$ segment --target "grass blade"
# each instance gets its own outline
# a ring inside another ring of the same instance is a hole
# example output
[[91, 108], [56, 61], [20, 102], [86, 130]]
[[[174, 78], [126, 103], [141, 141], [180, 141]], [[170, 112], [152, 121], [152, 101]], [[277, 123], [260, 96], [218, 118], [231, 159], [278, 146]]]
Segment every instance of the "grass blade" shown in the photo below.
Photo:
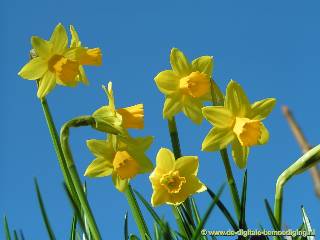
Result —
[[[308, 235], [312, 233], [313, 231], [313, 229], [312, 229], [310, 221], [303, 206], [301, 206], [303, 217], [303, 221]], [[307, 239], [310, 240], [315, 240], [315, 237], [313, 236], [307, 236]]]
[[209, 206], [203, 218], [198, 226], [195, 231], [192, 237], [192, 240], [196, 240], [200, 236], [201, 230], [202, 230], [212, 211], [214, 207], [217, 203], [222, 193], [224, 188], [224, 184], [219, 188], [217, 196], [214, 198], [212, 202]]
[[25, 238], [22, 230], [19, 231], [20, 237], [21, 240], [25, 240]]
[[77, 219], [76, 215], [74, 215], [72, 221], [70, 235], [70, 240], [75, 240], [76, 238], [76, 233]]
[[[239, 230], [239, 228], [236, 222], [233, 218], [232, 216], [223, 203], [219, 200], [217, 201], [217, 205], [220, 210], [224, 215], [232, 227], [235, 231]], [[214, 199], [216, 198], [216, 194], [210, 189], [207, 186], [207, 191], [211, 198]]]
[[242, 190], [241, 201], [240, 215], [239, 228], [242, 229], [246, 230], [247, 228], [245, 219], [246, 203], [247, 185], [247, 170], [246, 170], [244, 175], [243, 182]]
[[42, 217], [45, 224], [46, 229], [50, 240], [54, 240], [56, 239], [53, 231], [48, 218], [43, 201], [40, 190], [38, 183], [36, 178], [35, 177], [34, 181], [36, 192], [38, 202], [41, 212]]
[[6, 238], [6, 240], [11, 240], [10, 232], [8, 223], [7, 218], [8, 217], [4, 216], [4, 230]]
[[265, 205], [269, 218], [274, 229], [274, 230], [279, 231], [280, 231], [280, 226], [279, 228], [278, 222], [277, 222], [272, 210], [269, 203], [267, 199], [264, 200], [265, 204]]
[[13, 230], [14, 240], [19, 240], [18, 235], [15, 229], [14, 232]]
[[125, 213], [124, 229], [124, 239], [127, 240], [128, 240], [129, 236], [128, 229], [128, 212]]
[[195, 217], [197, 224], [199, 224], [201, 220], [200, 217], [198, 209], [194, 200], [191, 196], [190, 198], [191, 202], [191, 206], [193, 214]]

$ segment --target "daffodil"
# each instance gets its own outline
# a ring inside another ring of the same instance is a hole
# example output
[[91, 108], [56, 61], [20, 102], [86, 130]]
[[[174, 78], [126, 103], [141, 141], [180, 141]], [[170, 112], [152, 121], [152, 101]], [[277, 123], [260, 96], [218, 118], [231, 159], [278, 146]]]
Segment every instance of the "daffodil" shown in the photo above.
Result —
[[102, 129], [106, 122], [107, 124], [111, 122], [113, 126], [115, 125], [121, 127], [125, 129], [131, 128], [138, 129], [142, 129], [144, 126], [144, 113], [143, 104], [137, 104], [129, 107], [117, 109], [116, 110], [114, 97], [112, 87], [112, 82], [109, 82], [107, 88], [103, 86], [108, 98], [109, 104], [100, 108], [93, 113], [93, 117], [95, 118], [98, 125], [100, 124]]
[[203, 118], [201, 110], [203, 101], [211, 101], [211, 83], [216, 94], [222, 95], [216, 84], [211, 80], [213, 65], [213, 58], [210, 56], [203, 56], [193, 60], [191, 63], [181, 51], [176, 48], [172, 48], [170, 56], [171, 70], [166, 70], [161, 72], [155, 77], [155, 81], [158, 88], [165, 96], [165, 100], [163, 110], [163, 117], [169, 119], [171, 118], [181, 111], [195, 123], [200, 124]]
[[158, 153], [156, 159], [156, 166], [154, 170], [149, 177], [152, 184], [153, 192], [151, 202], [153, 206], [157, 206], [165, 203], [174, 205], [178, 205], [185, 201], [189, 196], [206, 190], [205, 185], [197, 178], [198, 166], [199, 165], [197, 156], [184, 156], [175, 160], [173, 153], [169, 149], [161, 148]]
[[275, 98], [269, 98], [258, 101], [250, 105], [248, 98], [240, 85], [234, 81], [232, 79], [227, 87], [224, 106], [216, 106], [204, 107], [202, 110], [204, 117], [214, 126], [205, 138], [202, 144], [202, 150], [207, 151], [216, 151], [225, 148], [228, 144], [232, 144], [232, 155], [238, 167], [243, 168], [246, 166], [249, 150], [251, 146], [264, 144], [268, 142], [269, 136], [269, 132], [262, 122], [271, 112], [276, 102]]
[[[79, 80], [80, 80], [86, 83], [87, 81], [82, 65], [101, 65], [101, 55], [100, 50], [94, 49], [92, 55], [89, 50], [75, 45], [77, 40], [73, 40], [72, 48], [68, 48], [68, 38], [67, 33], [63, 25], [59, 23], [54, 30], [49, 41], [43, 39], [34, 35], [31, 39], [31, 44], [36, 53], [36, 57], [30, 60], [20, 71], [18, 75], [25, 79], [32, 80], [39, 80], [39, 86], [37, 94], [39, 98], [45, 97], [57, 84], [65, 86], [75, 86]], [[73, 36], [76, 35], [74, 31]]]
[[99, 140], [93, 139], [87, 141], [87, 146], [96, 158], [93, 161], [86, 170], [84, 175], [90, 177], [103, 177], [111, 175], [114, 185], [119, 191], [123, 192], [126, 188], [130, 179], [134, 178], [138, 174], [146, 173], [152, 171], [153, 167], [152, 163], [145, 154], [145, 152], [150, 146], [153, 141], [153, 137], [146, 137], [132, 138], [128, 136], [124, 137], [113, 135], [109, 135], [107, 140]]

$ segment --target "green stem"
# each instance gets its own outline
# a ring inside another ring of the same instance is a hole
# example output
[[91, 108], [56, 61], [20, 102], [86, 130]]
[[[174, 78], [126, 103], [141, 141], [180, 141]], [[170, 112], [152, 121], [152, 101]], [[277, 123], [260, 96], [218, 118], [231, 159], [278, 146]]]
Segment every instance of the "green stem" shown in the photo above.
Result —
[[61, 146], [59, 138], [53, 119], [46, 99], [42, 97], [41, 102], [42, 107], [45, 117], [46, 121], [52, 141], [58, 160], [64, 179], [68, 188], [74, 199], [75, 203], [79, 206], [79, 200], [76, 194], [76, 192], [72, 182], [71, 177], [67, 169], [66, 163], [65, 160]]
[[143, 217], [140, 209], [133, 192], [132, 188], [130, 184], [128, 184], [128, 186], [124, 192], [126, 197], [132, 213], [139, 230], [142, 239], [147, 239], [146, 235], [150, 236], [148, 229]]
[[231, 193], [233, 203], [236, 213], [238, 220], [240, 220], [240, 211], [241, 207], [239, 195], [236, 185], [231, 168], [227, 151], [227, 149], [221, 149], [220, 152], [224, 165], [224, 167], [226, 172], [228, 183]]
[[90, 126], [94, 126], [95, 122], [92, 116], [83, 116], [81, 117], [75, 118], [69, 121], [62, 126], [60, 134], [61, 147], [66, 161], [67, 168], [69, 172], [81, 205], [81, 207], [88, 222], [90, 232], [95, 240], [100, 240], [101, 238], [98, 228], [93, 215], [85, 193], [79, 176], [75, 165], [73, 159], [72, 154], [70, 150], [69, 143], [69, 131], [71, 127]]

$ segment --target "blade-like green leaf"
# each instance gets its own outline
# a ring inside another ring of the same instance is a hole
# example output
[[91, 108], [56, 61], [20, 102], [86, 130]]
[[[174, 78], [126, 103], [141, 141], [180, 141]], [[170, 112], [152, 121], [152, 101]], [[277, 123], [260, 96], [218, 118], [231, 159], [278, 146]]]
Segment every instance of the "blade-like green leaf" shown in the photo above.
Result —
[[246, 170], [244, 175], [243, 182], [242, 190], [241, 201], [240, 218], [239, 224], [239, 228], [242, 229], [246, 230], [247, 228], [245, 219], [246, 203], [247, 185], [247, 170]]
[[139, 239], [136, 235], [132, 234], [130, 234], [129, 239], [132, 240], [139, 240]]
[[76, 233], [77, 219], [76, 215], [74, 215], [72, 221], [70, 233], [70, 240], [75, 240], [76, 238]]
[[[303, 206], [301, 206], [303, 218], [303, 221], [308, 235], [312, 233], [313, 231], [313, 229], [312, 229], [310, 221]], [[310, 240], [315, 240], [315, 237], [313, 236], [307, 236], [307, 239]]]
[[129, 234], [128, 231], [128, 212], [125, 213], [124, 229], [124, 239], [127, 240], [128, 240], [129, 236], [127, 235]]
[[8, 223], [7, 218], [8, 217], [4, 216], [4, 230], [6, 238], [6, 240], [11, 240], [10, 232]]
[[274, 229], [274, 230], [279, 231], [280, 231], [280, 228], [277, 221], [276, 220], [272, 210], [269, 203], [267, 199], [264, 200], [265, 204], [265, 205], [269, 218]]
[[197, 240], [200, 235], [201, 231], [203, 228], [211, 213], [214, 207], [217, 203], [222, 193], [224, 188], [224, 184], [219, 188], [217, 196], [214, 198], [212, 202], [209, 206], [203, 218], [198, 226], [192, 236], [192, 240]]
[[22, 230], [19, 231], [20, 237], [21, 240], [25, 240], [25, 238]]
[[54, 240], [56, 239], [53, 231], [48, 218], [43, 201], [40, 190], [38, 183], [36, 178], [34, 178], [34, 181], [37, 198], [38, 202], [41, 212], [43, 220], [45, 224], [46, 229], [50, 240]]
[[18, 235], [15, 229], [14, 232], [13, 230], [14, 240], [19, 240]]
[[180, 210], [183, 210], [180, 212], [182, 212], [184, 217], [190, 226], [192, 226], [192, 230], [193, 229], [195, 228], [195, 224], [193, 219], [192, 216], [190, 216], [189, 212], [184, 204], [180, 204], [182, 205], [179, 205]]
[[190, 225], [182, 213], [179, 207], [178, 206], [174, 206], [175, 209], [180, 223], [182, 224], [187, 237], [190, 238], [192, 236], [194, 229], [193, 229], [192, 225]]
[[[218, 199], [217, 205], [220, 210], [224, 215], [232, 227], [234, 231], [238, 231], [239, 230], [238, 226], [236, 222], [233, 218], [232, 216], [223, 203], [219, 200]], [[210, 189], [207, 186], [207, 191], [211, 198], [214, 199], [216, 198], [216, 194]]]
[[154, 226], [154, 239], [156, 240], [160, 240], [160, 232], [159, 231], [161, 230], [158, 229], [158, 225], [155, 221]]
[[190, 197], [192, 210], [193, 214], [195, 217], [197, 224], [199, 224], [201, 220], [200, 217], [198, 209], [194, 200], [192, 197]]

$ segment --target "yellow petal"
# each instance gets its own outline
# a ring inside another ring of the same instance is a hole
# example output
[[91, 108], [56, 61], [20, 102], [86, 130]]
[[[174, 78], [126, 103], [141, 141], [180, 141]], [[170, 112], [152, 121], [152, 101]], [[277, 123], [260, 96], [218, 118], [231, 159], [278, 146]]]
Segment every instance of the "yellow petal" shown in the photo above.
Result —
[[261, 135], [259, 140], [258, 143], [262, 145], [262, 144], [266, 144], [269, 140], [269, 134], [268, 129], [263, 125], [265, 124], [261, 123], [262, 124], [261, 131]]
[[81, 46], [81, 44], [78, 34], [75, 29], [73, 25], [70, 25], [71, 38], [72, 36], [71, 41], [70, 48], [79, 47]]
[[37, 93], [38, 98], [42, 98], [44, 97], [55, 87], [56, 83], [56, 78], [54, 74], [52, 72], [48, 71], [47, 71], [41, 79], [39, 83], [39, 87]]
[[220, 150], [224, 148], [234, 139], [234, 135], [231, 129], [228, 128], [224, 129], [220, 129], [215, 127], [213, 128], [212, 128], [205, 138], [202, 144], [202, 151], [215, 151]]
[[99, 157], [92, 161], [92, 162], [87, 168], [84, 175], [88, 177], [103, 177], [107, 176], [111, 174], [113, 170], [113, 166], [112, 163], [111, 163], [104, 158], [100, 157]]
[[114, 185], [120, 192], [124, 192], [128, 186], [128, 184], [129, 180], [127, 179], [121, 179], [114, 171], [112, 174], [112, 180]]
[[167, 70], [160, 72], [154, 79], [159, 90], [161, 92], [166, 95], [170, 95], [174, 93], [178, 90], [179, 84], [179, 80], [180, 78], [174, 71], [170, 70]]
[[176, 160], [175, 167], [179, 172], [181, 176], [197, 175], [199, 163], [198, 158], [197, 156], [184, 156]]
[[161, 148], [158, 153], [156, 157], [156, 167], [155, 171], [159, 172], [164, 174], [169, 172], [173, 170], [175, 166], [175, 160], [174, 155], [169, 149], [165, 148]]
[[255, 120], [262, 120], [264, 119], [270, 114], [274, 107], [276, 103], [276, 99], [274, 98], [268, 98], [256, 102], [251, 105], [251, 109], [250, 111], [249, 118]]
[[104, 158], [111, 163], [112, 163], [115, 153], [115, 152], [112, 145], [110, 141], [102, 140], [91, 139], [86, 141], [87, 146], [92, 153], [97, 157], [102, 157]]
[[83, 66], [79, 66], [79, 78], [81, 82], [87, 85], [89, 84], [89, 82], [84, 69]]
[[50, 42], [36, 36], [33, 36], [31, 39], [31, 43], [37, 55], [38, 56], [46, 60], [48, 60], [52, 55], [51, 51], [52, 47], [52, 45]]
[[258, 120], [251, 120], [247, 118], [242, 118], [236, 117], [235, 123], [233, 129], [233, 131], [237, 136], [242, 146], [252, 146], [258, 144], [260, 137], [261, 139], [261, 135], [262, 123]]
[[232, 127], [232, 126], [234, 122], [234, 118], [232, 114], [229, 110], [224, 107], [220, 106], [209, 106], [207, 107], [203, 107], [202, 110], [203, 116], [213, 125], [219, 128], [227, 128]]
[[176, 95], [166, 96], [166, 98], [164, 103], [163, 112], [163, 117], [167, 119], [169, 119], [176, 115], [178, 113], [182, 110], [181, 95], [179, 94], [174, 94]]
[[63, 54], [67, 47], [68, 43], [68, 38], [66, 30], [62, 24], [60, 22], [55, 28], [52, 34], [50, 40], [51, 45], [52, 43], [52, 50], [54, 53], [55, 54]]
[[247, 116], [248, 113], [249, 115], [250, 108], [250, 104], [248, 99], [245, 93], [240, 85], [236, 82], [232, 80], [231, 80], [227, 86], [225, 103], [225, 107], [230, 110], [234, 116], [243, 117]]
[[200, 100], [192, 98], [193, 97], [187, 96], [183, 96], [183, 109], [182, 109], [185, 115], [189, 118], [196, 124], [201, 124], [203, 117], [201, 109], [203, 105], [202, 104]]
[[102, 56], [101, 49], [99, 48], [93, 48], [91, 49], [83, 48], [82, 47], [83, 51], [79, 51], [80, 55], [79, 57], [79, 61], [80, 65], [81, 65], [100, 66], [102, 63]]
[[191, 73], [192, 69], [191, 65], [185, 55], [178, 49], [177, 48], [173, 48], [171, 51], [170, 57], [170, 61], [172, 68], [175, 73], [181, 77], [183, 77], [188, 75]]
[[160, 187], [161, 188], [154, 189], [153, 192], [151, 199], [151, 203], [153, 207], [155, 207], [165, 203], [169, 200], [169, 195], [168, 193], [164, 188]]
[[242, 169], [242, 168], [246, 167], [247, 163], [247, 161], [249, 153], [249, 147], [242, 146], [239, 141], [235, 138], [233, 142], [232, 143], [232, 155], [235, 162], [238, 167]]
[[25, 79], [31, 80], [35, 80], [41, 78], [48, 70], [48, 66], [46, 61], [39, 57], [36, 57], [28, 62], [20, 71], [18, 74], [21, 77]]
[[144, 125], [144, 113], [143, 104], [139, 104], [125, 108], [118, 109], [117, 111], [122, 117], [122, 123], [123, 127], [127, 129], [130, 128], [139, 129], [143, 129]]
[[213, 57], [211, 56], [202, 56], [192, 61], [192, 67], [193, 71], [199, 71], [206, 74], [210, 77], [212, 76], [213, 66]]

